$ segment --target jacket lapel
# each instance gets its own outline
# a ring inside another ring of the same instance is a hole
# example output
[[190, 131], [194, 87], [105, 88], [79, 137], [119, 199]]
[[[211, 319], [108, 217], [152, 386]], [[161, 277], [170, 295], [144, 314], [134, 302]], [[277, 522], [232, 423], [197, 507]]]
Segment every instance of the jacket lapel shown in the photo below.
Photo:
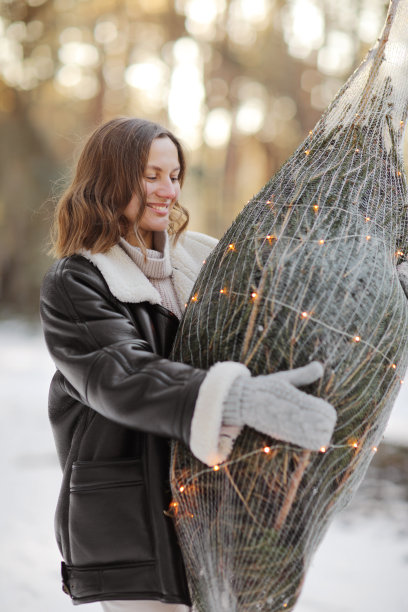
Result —
[[[119, 245], [115, 245], [106, 253], [92, 253], [84, 249], [79, 253], [90, 261], [98, 268], [105, 280], [112, 294], [121, 301], [132, 303], [148, 302], [152, 304], [161, 304], [161, 299], [158, 292], [138, 267]], [[217, 243], [217, 239], [195, 232], [185, 232], [175, 246], [170, 242], [170, 258], [172, 263], [175, 288], [181, 304], [187, 302], [198, 274], [205, 259]]]

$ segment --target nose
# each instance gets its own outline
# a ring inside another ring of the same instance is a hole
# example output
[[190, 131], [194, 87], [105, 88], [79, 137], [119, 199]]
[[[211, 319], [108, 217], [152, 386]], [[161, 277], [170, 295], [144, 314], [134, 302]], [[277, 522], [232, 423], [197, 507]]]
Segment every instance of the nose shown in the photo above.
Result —
[[156, 192], [158, 196], [165, 199], [169, 199], [173, 200], [176, 196], [177, 191], [176, 190], [176, 185], [172, 181], [170, 177], [164, 177], [160, 182], [157, 187]]

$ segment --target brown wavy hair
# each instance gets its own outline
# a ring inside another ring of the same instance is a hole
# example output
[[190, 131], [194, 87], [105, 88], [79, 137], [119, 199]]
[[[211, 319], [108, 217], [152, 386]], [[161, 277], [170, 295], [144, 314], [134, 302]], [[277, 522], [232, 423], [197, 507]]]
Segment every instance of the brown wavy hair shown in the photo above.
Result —
[[[93, 253], [106, 252], [118, 242], [121, 236], [127, 235], [128, 221], [122, 213], [135, 193], [141, 203], [136, 225], [136, 235], [144, 252], [145, 248], [143, 239], [137, 231], [137, 225], [143, 214], [146, 204], [146, 198], [143, 177], [152, 141], [157, 138], [169, 137], [177, 148], [180, 166], [179, 181], [182, 186], [185, 177], [186, 163], [181, 143], [172, 133], [157, 123], [137, 118], [120, 117], [111, 120], [98, 127], [87, 140], [80, 155], [72, 183], [60, 198], [56, 206], [51, 234], [52, 245], [51, 253], [57, 257], [69, 256], [83, 249], [89, 250]], [[168, 232], [176, 241], [187, 226], [189, 218], [187, 210], [177, 201], [171, 209]]]

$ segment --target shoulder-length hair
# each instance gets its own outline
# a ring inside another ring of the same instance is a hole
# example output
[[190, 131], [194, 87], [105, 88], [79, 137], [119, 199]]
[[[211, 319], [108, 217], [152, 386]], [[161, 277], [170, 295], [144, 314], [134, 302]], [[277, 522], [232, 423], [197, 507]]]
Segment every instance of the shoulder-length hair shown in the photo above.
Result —
[[[146, 207], [146, 196], [143, 178], [152, 141], [157, 138], [169, 137], [176, 146], [180, 165], [179, 180], [182, 186], [185, 174], [186, 164], [181, 144], [171, 132], [154, 122], [136, 118], [119, 117], [102, 124], [91, 135], [87, 141], [78, 160], [74, 177], [71, 184], [59, 200], [56, 207], [51, 234], [52, 244], [51, 253], [58, 257], [68, 256], [77, 253], [83, 249], [89, 250], [93, 253], [106, 252], [117, 243], [121, 237], [127, 234], [128, 222], [123, 213], [131, 198], [136, 194], [141, 204], [135, 227], [136, 235], [144, 251], [144, 241], [136, 229]], [[177, 201], [171, 209], [168, 231], [177, 240], [188, 224], [189, 214]]]

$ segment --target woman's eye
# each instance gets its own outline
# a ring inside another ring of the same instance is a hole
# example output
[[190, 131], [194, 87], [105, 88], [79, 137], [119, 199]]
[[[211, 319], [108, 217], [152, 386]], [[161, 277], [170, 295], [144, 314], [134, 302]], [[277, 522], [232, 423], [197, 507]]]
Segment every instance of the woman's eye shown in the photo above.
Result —
[[154, 180], [158, 177], [154, 176], [146, 176], [145, 178], [148, 180]]
[[173, 182], [177, 182], [179, 181], [179, 177], [171, 177], [171, 181]]

